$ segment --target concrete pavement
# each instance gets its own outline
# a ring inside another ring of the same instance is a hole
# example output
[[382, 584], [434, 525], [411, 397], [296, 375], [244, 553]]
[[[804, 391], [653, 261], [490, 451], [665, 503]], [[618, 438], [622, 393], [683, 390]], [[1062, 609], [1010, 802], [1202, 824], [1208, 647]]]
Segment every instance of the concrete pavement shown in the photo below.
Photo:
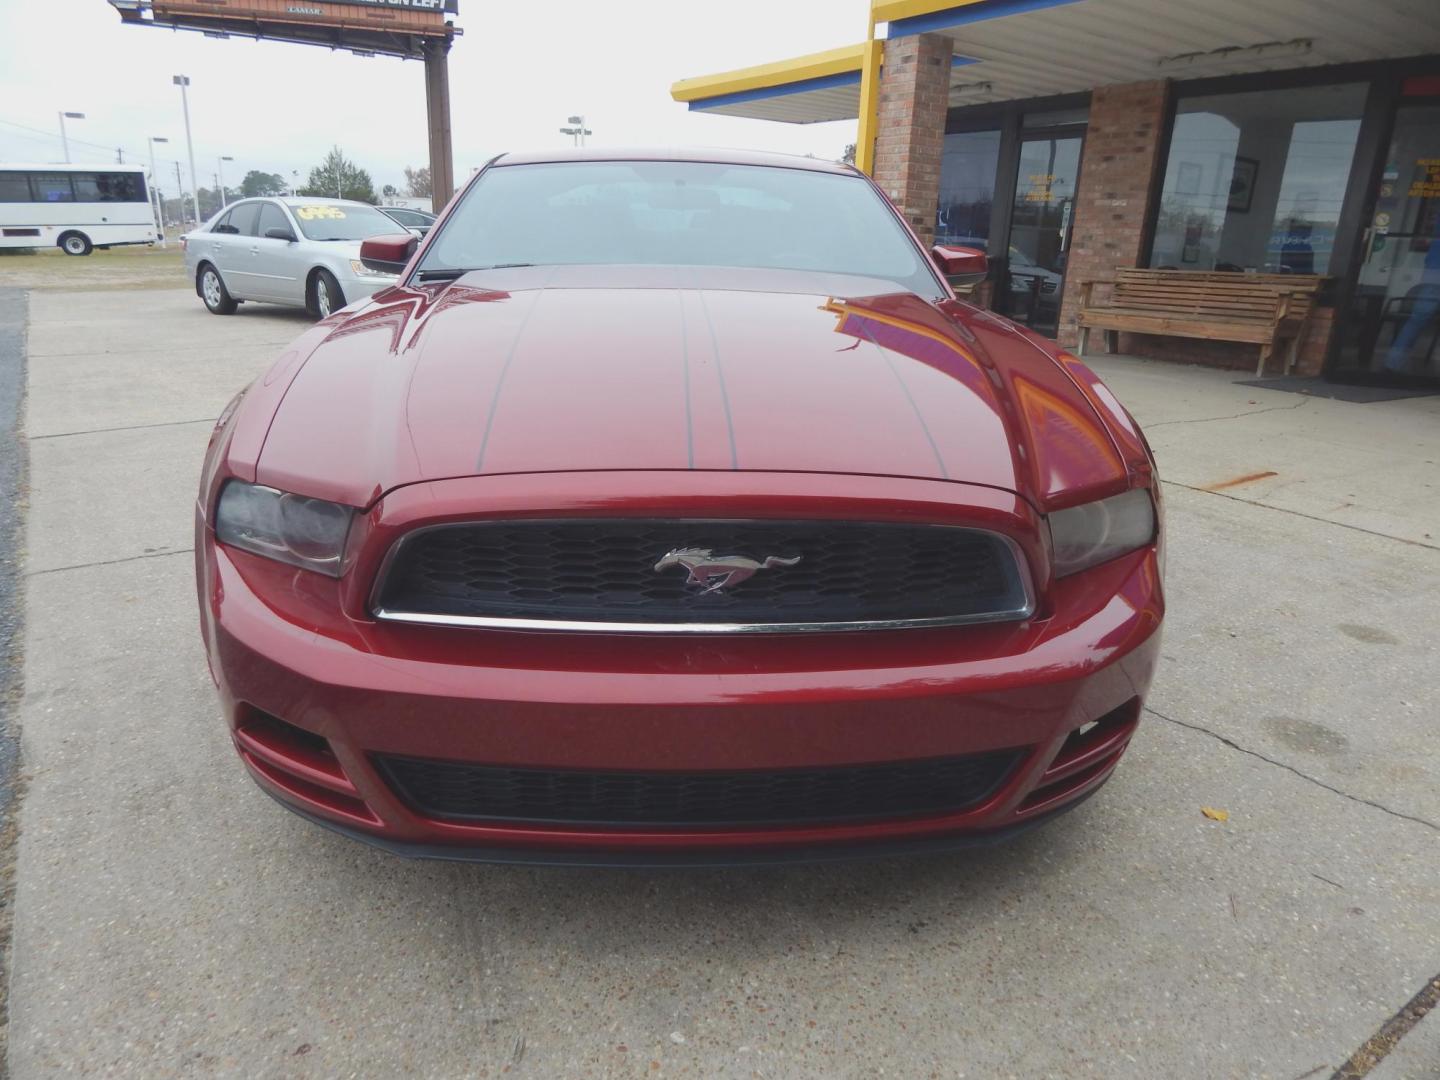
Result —
[[[1110, 786], [1075, 813], [1002, 849], [974, 855], [760, 871], [560, 871], [404, 862], [330, 835], [286, 814], [250, 784], [227, 742], [198, 642], [190, 561], [191, 501], [210, 418], [305, 325], [298, 315], [248, 304], [230, 320], [208, 316], [188, 291], [31, 294], [27, 431], [31, 440], [22, 751], [29, 787], [21, 808], [11, 999], [11, 1066], [15, 1076], [616, 1076], [1327, 1077], [1440, 970], [1440, 761], [1435, 750], [1440, 512], [1435, 504], [1440, 398], [1355, 406], [1233, 385], [1230, 375], [1116, 358], [1095, 363], [1148, 429], [1168, 481], [1170, 618], [1152, 713]], [[1387, 1080], [1429, 1078], [1432, 1015], [1387, 1058]], [[1224, 824], [1200, 816], [1202, 805], [1230, 811]], [[1276, 476], [1203, 490], [1265, 471]]]

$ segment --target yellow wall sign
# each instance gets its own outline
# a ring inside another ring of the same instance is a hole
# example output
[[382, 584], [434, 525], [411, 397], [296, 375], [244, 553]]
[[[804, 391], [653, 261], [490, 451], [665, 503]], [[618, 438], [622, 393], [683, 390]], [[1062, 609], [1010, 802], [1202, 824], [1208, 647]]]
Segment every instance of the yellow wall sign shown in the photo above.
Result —
[[346, 214], [341, 208], [327, 205], [311, 205], [295, 208], [294, 212], [301, 221], [308, 221], [320, 219], [331, 219], [340, 220], [346, 218]]
[[1435, 198], [1440, 197], [1440, 158], [1422, 158], [1417, 160], [1416, 164], [1425, 174], [1412, 182], [1407, 194], [1412, 198]]
[[1052, 202], [1052, 189], [1056, 178], [1054, 174], [1030, 174], [1027, 178], [1029, 187], [1024, 196], [1026, 202]]

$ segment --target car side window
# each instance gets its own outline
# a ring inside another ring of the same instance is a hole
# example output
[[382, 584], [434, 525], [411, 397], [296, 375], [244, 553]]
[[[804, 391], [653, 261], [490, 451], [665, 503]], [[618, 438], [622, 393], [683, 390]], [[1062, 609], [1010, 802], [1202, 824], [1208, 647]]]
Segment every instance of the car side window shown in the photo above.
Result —
[[233, 211], [226, 214], [217, 221], [211, 230], [212, 233], [221, 234], [234, 234], [238, 230], [230, 223], [234, 213]]
[[245, 236], [256, 236], [260, 207], [259, 203], [251, 202], [237, 205], [231, 212], [227, 220], [231, 227], [225, 231]]
[[261, 204], [257, 234], [263, 239], [271, 229], [282, 229], [293, 235], [294, 229], [279, 206], [273, 203]]

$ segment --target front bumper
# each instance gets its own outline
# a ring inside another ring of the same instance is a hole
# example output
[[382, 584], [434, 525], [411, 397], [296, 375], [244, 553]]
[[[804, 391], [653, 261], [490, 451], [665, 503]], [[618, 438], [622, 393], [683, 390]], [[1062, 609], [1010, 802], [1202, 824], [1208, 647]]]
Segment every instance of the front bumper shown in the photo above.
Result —
[[378, 291], [394, 286], [399, 280], [397, 276], [388, 275], [384, 276], [356, 275], [347, 265], [342, 273], [336, 274], [347, 305], [361, 299], [366, 299]]
[[[367, 590], [365, 561], [339, 582], [219, 546], [201, 519], [196, 546], [202, 622], [210, 663], [237, 749], [257, 782], [278, 800], [311, 818], [409, 855], [576, 863], [745, 862], [843, 857], [978, 842], [1013, 833], [1088, 796], [1107, 779], [1130, 741], [1157, 661], [1163, 600], [1154, 547], [1046, 586], [1042, 612], [1022, 623], [913, 630], [725, 638], [461, 630], [376, 622], [355, 599]], [[684, 772], [809, 769], [904, 762], [1015, 750], [1018, 761], [998, 786], [962, 810], [869, 820], [686, 828], [444, 819], [421, 812], [394, 789], [376, 762], [383, 755], [549, 770]], [[491, 506], [503, 505], [503, 482], [485, 483]], [[432, 513], [438, 496], [417, 490], [412, 502]], [[380, 548], [384, 505], [371, 514]]]

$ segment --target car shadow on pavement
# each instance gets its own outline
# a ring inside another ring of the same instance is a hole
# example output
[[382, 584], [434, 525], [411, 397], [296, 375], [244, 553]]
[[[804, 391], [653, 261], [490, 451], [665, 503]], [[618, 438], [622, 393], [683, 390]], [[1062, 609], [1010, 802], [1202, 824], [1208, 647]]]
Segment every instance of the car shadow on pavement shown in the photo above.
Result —
[[325, 890], [362, 920], [377, 909], [403, 910], [426, 925], [415, 937], [436, 944], [436, 963], [454, 962], [457, 945], [469, 942], [477, 957], [506, 951], [511, 941], [543, 933], [550, 947], [581, 963], [600, 963], [618, 953], [664, 962], [681, 951], [722, 947], [758, 958], [782, 955], [792, 950], [829, 952], [878, 935], [900, 946], [923, 936], [990, 933], [994, 920], [1013, 914], [1021, 896], [1058, 873], [1065, 876], [1092, 854], [1085, 818], [1104, 811], [1103, 798], [1001, 844], [943, 853], [763, 867], [633, 869], [512, 866], [403, 859], [318, 830], [304, 821], [292, 821], [294, 843], [312, 846], [314, 878], [331, 877]]

